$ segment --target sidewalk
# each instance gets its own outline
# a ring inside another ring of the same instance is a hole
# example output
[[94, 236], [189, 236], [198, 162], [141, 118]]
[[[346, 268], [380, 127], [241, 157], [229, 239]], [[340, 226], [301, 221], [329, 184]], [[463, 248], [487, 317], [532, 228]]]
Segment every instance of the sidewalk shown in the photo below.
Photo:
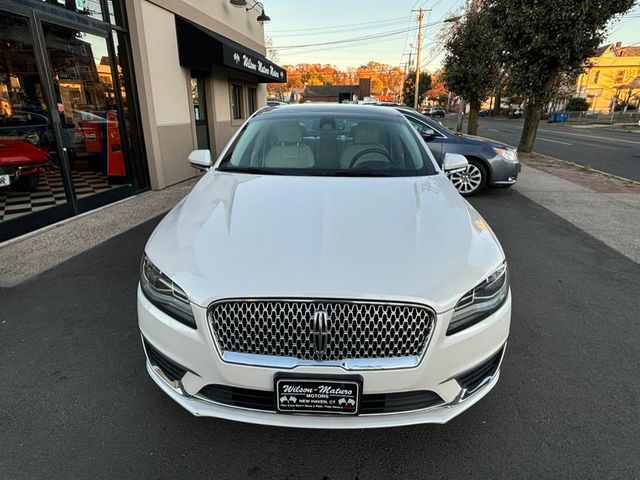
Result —
[[525, 196], [568, 221], [595, 238], [640, 264], [640, 184], [624, 180], [540, 155], [534, 154], [534, 158], [524, 160], [523, 170], [514, 189]]
[[0, 287], [11, 287], [45, 271], [84, 251], [167, 211], [179, 202], [191, 189], [198, 179], [197, 177], [160, 191], [150, 191], [71, 219], [14, 240], [10, 240], [0, 245]]

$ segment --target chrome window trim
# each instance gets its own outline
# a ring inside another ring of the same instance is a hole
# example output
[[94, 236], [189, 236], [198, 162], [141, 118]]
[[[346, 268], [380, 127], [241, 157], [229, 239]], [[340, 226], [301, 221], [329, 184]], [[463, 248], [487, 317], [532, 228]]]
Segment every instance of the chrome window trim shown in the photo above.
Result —
[[433, 137], [436, 138], [442, 138], [446, 139], [450, 137], [442, 132], [439, 128], [435, 127], [427, 122], [423, 119], [417, 116], [420, 115], [408, 111], [400, 110], [403, 116], [404, 116], [408, 119], [410, 118], [433, 130], [438, 133], [439, 137]]
[[[209, 304], [207, 308], [206, 319], [214, 348], [221, 361], [227, 364], [279, 369], [292, 369], [305, 366], [324, 367], [338, 367], [348, 371], [355, 371], [405, 369], [415, 368], [419, 366], [424, 358], [432, 339], [437, 323], [437, 314], [434, 309], [424, 304], [413, 302], [389, 301], [380, 300], [328, 298], [320, 297], [316, 298], [274, 297], [248, 297], [244, 298], [231, 298], [219, 299]], [[321, 361], [305, 360], [294, 357], [285, 357], [221, 351], [215, 334], [210, 316], [210, 309], [218, 303], [243, 302], [255, 302], [258, 301], [301, 302], [317, 303], [322, 302], [336, 302], [356, 304], [377, 304], [395, 306], [411, 306], [426, 309], [432, 320], [432, 326], [419, 355], [400, 357], [394, 357], [367, 359], [346, 359], [331, 361]]]

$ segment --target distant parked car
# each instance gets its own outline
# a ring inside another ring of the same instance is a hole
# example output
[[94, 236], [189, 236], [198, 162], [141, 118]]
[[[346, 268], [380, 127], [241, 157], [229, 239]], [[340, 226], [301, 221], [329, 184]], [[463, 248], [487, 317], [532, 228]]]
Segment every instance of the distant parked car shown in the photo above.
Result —
[[436, 118], [441, 117], [439, 118], [444, 118], [446, 113], [444, 109], [439, 107], [438, 107], [431, 109], [431, 117]]
[[45, 166], [48, 161], [48, 153], [43, 149], [35, 146], [27, 140], [0, 138], [0, 187], [6, 187], [11, 186], [15, 189], [21, 191], [31, 191], [35, 189], [38, 183], [39, 176], [44, 170]]
[[484, 117], [489, 116], [491, 111], [488, 109], [481, 109], [479, 112], [479, 116], [482, 117]]
[[277, 101], [267, 101], [267, 106], [271, 107], [280, 106], [278, 105], [283, 105], [287, 104], [285, 102]]
[[517, 155], [516, 149], [504, 143], [481, 137], [460, 134], [450, 131], [440, 123], [433, 120], [408, 107], [400, 107], [399, 110], [419, 132], [439, 164], [442, 165], [445, 153], [458, 153], [463, 155], [468, 159], [469, 164], [464, 171], [451, 174], [450, 178], [457, 190], [464, 196], [471, 196], [488, 186], [506, 188], [515, 184], [521, 168]]
[[517, 119], [522, 118], [523, 114], [523, 110], [521, 109], [517, 109], [509, 112], [508, 117], [508, 118], [513, 119]]

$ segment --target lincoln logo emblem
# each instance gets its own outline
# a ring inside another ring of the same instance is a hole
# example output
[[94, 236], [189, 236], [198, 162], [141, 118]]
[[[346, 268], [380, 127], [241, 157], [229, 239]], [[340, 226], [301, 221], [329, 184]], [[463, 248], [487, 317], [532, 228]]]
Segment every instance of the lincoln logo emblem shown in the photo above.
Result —
[[314, 312], [311, 322], [311, 331], [314, 348], [316, 354], [322, 354], [327, 349], [329, 334], [329, 319], [326, 311], [319, 310]]

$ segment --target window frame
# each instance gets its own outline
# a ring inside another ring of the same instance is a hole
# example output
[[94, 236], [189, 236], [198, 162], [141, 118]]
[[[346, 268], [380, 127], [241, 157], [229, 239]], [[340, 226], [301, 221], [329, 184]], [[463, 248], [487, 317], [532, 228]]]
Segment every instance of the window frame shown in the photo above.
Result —
[[258, 104], [258, 89], [256, 84], [246, 85], [247, 89], [247, 115], [249, 116], [256, 112], [259, 109]]
[[[229, 99], [230, 105], [231, 121], [232, 125], [240, 125], [247, 118], [245, 104], [245, 96], [244, 94], [245, 84], [239, 81], [233, 80], [229, 80]], [[235, 91], [234, 87], [238, 87], [239, 97], [238, 102], [234, 102]], [[238, 105], [240, 117], [235, 116], [236, 112], [234, 106], [234, 105]]]

